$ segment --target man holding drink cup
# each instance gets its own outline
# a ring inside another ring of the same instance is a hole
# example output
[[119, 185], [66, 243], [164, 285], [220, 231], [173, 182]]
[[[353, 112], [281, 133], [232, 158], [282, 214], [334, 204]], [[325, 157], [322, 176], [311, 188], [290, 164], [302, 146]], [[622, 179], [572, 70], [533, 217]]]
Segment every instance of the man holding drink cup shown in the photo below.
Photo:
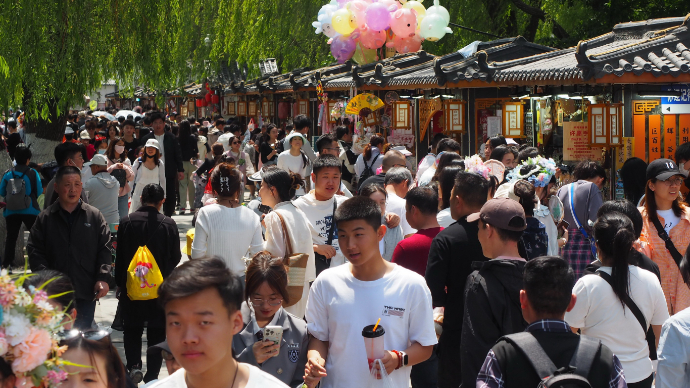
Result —
[[[307, 387], [312, 388], [321, 382], [321, 388], [367, 386], [370, 376], [370, 369], [376, 359], [380, 359], [393, 386], [408, 386], [411, 366], [427, 360], [437, 342], [432, 314], [431, 296], [424, 278], [414, 272], [384, 260], [381, 255], [378, 246], [386, 231], [385, 226], [381, 224], [380, 210], [375, 201], [365, 197], [354, 197], [341, 204], [335, 212], [340, 249], [350, 263], [323, 271], [313, 284], [307, 304], [306, 316], [310, 338], [308, 357], [304, 378]], [[381, 322], [374, 327], [379, 317]]]

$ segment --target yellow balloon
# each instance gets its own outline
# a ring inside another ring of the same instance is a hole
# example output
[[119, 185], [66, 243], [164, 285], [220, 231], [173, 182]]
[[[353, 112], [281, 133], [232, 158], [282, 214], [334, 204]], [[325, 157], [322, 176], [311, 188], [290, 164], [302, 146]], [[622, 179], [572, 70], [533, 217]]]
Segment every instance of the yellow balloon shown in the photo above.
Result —
[[412, 0], [411, 1], [407, 1], [402, 7], [402, 8], [413, 9], [417, 14], [418, 28], [426, 13], [426, 9], [423, 4], [422, 5], [420, 1]]
[[347, 9], [342, 9], [335, 11], [332, 15], [331, 24], [334, 30], [338, 33], [345, 36], [349, 35], [355, 30], [357, 26], [355, 20], [354, 14]]

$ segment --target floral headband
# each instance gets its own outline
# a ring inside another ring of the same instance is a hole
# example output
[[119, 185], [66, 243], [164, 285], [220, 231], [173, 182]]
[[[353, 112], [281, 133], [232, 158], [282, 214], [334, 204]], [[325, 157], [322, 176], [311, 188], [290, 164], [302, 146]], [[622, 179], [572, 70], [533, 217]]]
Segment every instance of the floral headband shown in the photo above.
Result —
[[[513, 181], [523, 179], [529, 181], [536, 187], [546, 187], [549, 183], [556, 172], [556, 162], [552, 159], [539, 156], [533, 158], [529, 158], [510, 172], [507, 177], [508, 181]], [[524, 166], [530, 166], [529, 170], [523, 174], [520, 173]]]
[[475, 154], [475, 155], [465, 158], [465, 172], [475, 173], [480, 175], [486, 179], [490, 179], [489, 177], [490, 173], [490, 169], [487, 167], [479, 156]]
[[23, 284], [26, 279], [34, 275], [26, 274], [12, 279], [3, 268], [0, 277], [0, 355], [7, 363], [12, 364], [12, 369], [17, 379], [16, 387], [34, 387], [47, 388], [58, 387], [67, 377], [67, 373], [62, 369], [68, 362], [60, 358], [67, 348], [58, 346], [57, 335], [62, 331], [64, 312], [55, 309], [48, 301], [49, 297], [42, 286], [38, 287], [30, 286], [24, 289]]

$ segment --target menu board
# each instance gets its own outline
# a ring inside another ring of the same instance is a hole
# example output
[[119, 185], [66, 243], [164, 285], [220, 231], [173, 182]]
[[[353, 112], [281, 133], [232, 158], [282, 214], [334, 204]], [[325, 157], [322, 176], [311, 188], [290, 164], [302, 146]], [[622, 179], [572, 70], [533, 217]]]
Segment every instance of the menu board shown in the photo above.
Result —
[[589, 130], [587, 122], [563, 122], [563, 134], [564, 138], [563, 147], [563, 161], [580, 161], [586, 159], [597, 161], [603, 161], [602, 154], [602, 148], [598, 147], [591, 147], [589, 139]]

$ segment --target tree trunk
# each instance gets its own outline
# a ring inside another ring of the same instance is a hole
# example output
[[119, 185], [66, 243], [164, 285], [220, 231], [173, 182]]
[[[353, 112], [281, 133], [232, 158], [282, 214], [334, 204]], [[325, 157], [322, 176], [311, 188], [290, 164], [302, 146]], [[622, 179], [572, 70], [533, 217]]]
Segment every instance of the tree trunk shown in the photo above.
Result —
[[[24, 233], [25, 229], [22, 225], [17, 241], [15, 252], [15, 258], [13, 264], [15, 266], [24, 266], [25, 261], [24, 254]], [[2, 260], [4, 260], [4, 252], [6, 240], [6, 235], [7, 231], [6, 226], [6, 221], [4, 216], [0, 216], [0, 255], [2, 255]], [[11, 168], [12, 162], [7, 152], [0, 152], [0, 171], [4, 176], [4, 172]], [[5, 201], [3, 197], [1, 201]]]
[[[47, 118], [33, 117], [32, 112], [27, 112], [24, 126], [24, 130], [26, 134], [27, 144], [31, 145], [32, 155], [32, 162], [39, 163], [44, 163], [54, 160], [54, 148], [62, 141], [67, 121], [67, 117], [64, 111], [58, 115], [57, 101], [52, 101], [49, 105], [48, 114]], [[25, 97], [25, 105], [30, 106], [28, 103], [28, 97]]]

